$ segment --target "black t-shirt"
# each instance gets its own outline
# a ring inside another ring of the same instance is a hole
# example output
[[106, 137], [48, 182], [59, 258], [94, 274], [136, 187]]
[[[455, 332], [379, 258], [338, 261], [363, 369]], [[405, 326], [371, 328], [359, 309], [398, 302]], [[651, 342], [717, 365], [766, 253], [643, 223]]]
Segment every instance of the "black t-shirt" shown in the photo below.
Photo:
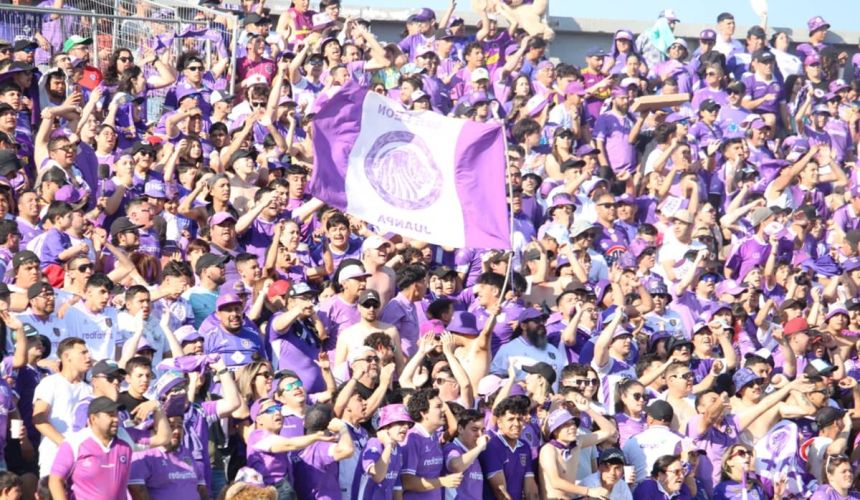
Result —
[[137, 406], [148, 401], [149, 400], [145, 398], [137, 399], [132, 396], [126, 391], [119, 394], [118, 402], [124, 406], [127, 412], [131, 413]]

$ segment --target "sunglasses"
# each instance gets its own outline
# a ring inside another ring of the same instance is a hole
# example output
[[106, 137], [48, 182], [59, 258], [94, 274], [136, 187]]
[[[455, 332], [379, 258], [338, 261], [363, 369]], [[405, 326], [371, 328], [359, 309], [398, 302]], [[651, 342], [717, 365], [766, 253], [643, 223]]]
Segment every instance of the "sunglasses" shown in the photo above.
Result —
[[377, 356], [368, 356], [370, 357], [358, 359], [360, 360], [358, 361], [364, 361], [368, 363], [378, 363], [381, 359]]
[[265, 102], [252, 102], [251, 105], [254, 108], [260, 108], [265, 107], [267, 103]]
[[630, 396], [636, 401], [647, 400], [648, 396], [642, 393], [634, 393]]
[[189, 71], [196, 72], [202, 71], [204, 69], [203, 66], [191, 66], [184, 68]]
[[134, 58], [130, 56], [122, 56], [124, 57], [120, 57], [116, 60], [123, 62], [123, 63], [132, 62], [134, 61]]
[[362, 307], [370, 309], [376, 309], [380, 307], [380, 303], [373, 301], [368, 301], [360, 305], [362, 306]]
[[288, 392], [293, 390], [294, 389], [303, 387], [303, 385], [302, 381], [298, 379], [288, 384], [284, 384], [281, 389], [281, 392]]
[[738, 449], [731, 455], [734, 457], [738, 457], [745, 458], [749, 456], [750, 455], [748, 451], [744, 449]]
[[692, 372], [686, 372], [688, 373], [680, 374], [681, 375], [677, 374], [672, 375], [672, 377], [679, 378], [681, 378], [685, 380], [691, 380], [695, 377], [694, 376]]
[[589, 379], [579, 379], [574, 382], [576, 385], [581, 386], [598, 386], [600, 382], [598, 378], [593, 378]]
[[268, 379], [271, 378], [273, 378], [273, 374], [271, 372], [267, 371], [263, 372], [259, 372], [255, 375], [257, 376], [261, 376]]
[[282, 406], [277, 404], [276, 404], [267, 408], [260, 413], [262, 414], [271, 415], [275, 414], [279, 414], [281, 412]]
[[75, 269], [79, 272], [83, 273], [89, 271], [93, 271], [94, 269], [94, 265], [90, 263], [91, 264], [84, 264], [80, 265]]
[[69, 144], [69, 145], [57, 147], [52, 150], [55, 151], [61, 150], [68, 153], [71, 153], [76, 151], [76, 146]]
[[121, 382], [122, 378], [121, 376], [115, 375], [109, 375], [111, 376], [103, 375], [99, 375], [95, 377], [98, 378], [102, 378], [106, 380], [111, 383], [116, 383]]
[[21, 50], [21, 51], [25, 53], [31, 53], [35, 52], [36, 49], [33, 47], [28, 47]]
[[608, 209], [617, 208], [618, 204], [616, 203], [601, 203], [597, 205]]

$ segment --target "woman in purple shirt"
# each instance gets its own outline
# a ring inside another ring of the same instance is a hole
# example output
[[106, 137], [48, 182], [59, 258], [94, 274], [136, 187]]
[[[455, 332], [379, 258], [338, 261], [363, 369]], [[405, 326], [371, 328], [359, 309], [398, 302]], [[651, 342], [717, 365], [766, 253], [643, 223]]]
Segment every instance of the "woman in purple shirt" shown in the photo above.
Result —
[[819, 485], [813, 494], [810, 500], [831, 500], [860, 499], [860, 493], [851, 489], [854, 482], [854, 474], [849, 457], [842, 455], [835, 455], [827, 458], [825, 465], [826, 484]]
[[619, 382], [616, 390], [615, 419], [620, 437], [620, 445], [623, 447], [626, 441], [633, 436], [645, 430], [646, 426], [646, 417], [644, 411], [648, 397], [644, 387], [638, 380], [632, 379], [626, 379]]
[[413, 423], [404, 404], [392, 404], [382, 407], [379, 411], [379, 416], [377, 437], [370, 439], [362, 452], [360, 467], [353, 484], [352, 498], [358, 500], [384, 500], [393, 498], [395, 491], [402, 491], [400, 475], [403, 464], [403, 451], [401, 446], [406, 440], [407, 432]]

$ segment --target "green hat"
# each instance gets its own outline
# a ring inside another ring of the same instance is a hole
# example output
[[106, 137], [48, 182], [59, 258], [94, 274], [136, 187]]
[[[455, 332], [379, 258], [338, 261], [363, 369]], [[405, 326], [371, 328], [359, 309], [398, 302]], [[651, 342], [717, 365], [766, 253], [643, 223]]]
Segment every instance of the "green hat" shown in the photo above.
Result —
[[66, 40], [63, 45], [63, 52], [68, 53], [74, 46], [81, 45], [92, 45], [92, 38], [87, 38], [77, 35], [73, 35]]

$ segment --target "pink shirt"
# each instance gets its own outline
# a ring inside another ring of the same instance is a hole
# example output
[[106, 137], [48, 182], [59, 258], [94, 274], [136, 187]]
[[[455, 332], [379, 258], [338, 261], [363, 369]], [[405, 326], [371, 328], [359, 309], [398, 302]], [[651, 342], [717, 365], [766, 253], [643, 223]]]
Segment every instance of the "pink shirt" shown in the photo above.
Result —
[[92, 433], [91, 428], [86, 428], [72, 434], [60, 446], [51, 469], [51, 475], [62, 477], [70, 484], [71, 498], [94, 500], [102, 499], [107, 500], [126, 498], [129, 478], [133, 445], [121, 436], [115, 437], [106, 448]]

